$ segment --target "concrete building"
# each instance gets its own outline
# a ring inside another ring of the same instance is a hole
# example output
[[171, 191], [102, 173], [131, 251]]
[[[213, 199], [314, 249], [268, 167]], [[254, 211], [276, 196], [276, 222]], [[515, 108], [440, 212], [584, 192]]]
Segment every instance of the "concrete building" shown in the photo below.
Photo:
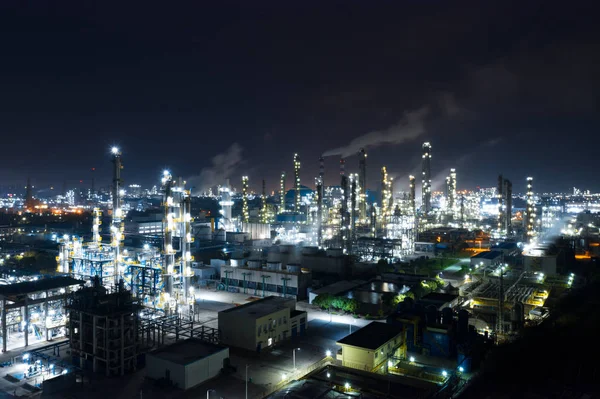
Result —
[[503, 259], [503, 252], [499, 251], [486, 251], [478, 253], [470, 258], [470, 263], [472, 267], [478, 266], [482, 266], [486, 267], [493, 266], [497, 265], [501, 263]]
[[270, 296], [265, 298], [220, 312], [218, 316], [219, 329], [221, 336], [221, 340], [224, 344], [259, 352], [263, 349], [275, 345], [279, 342], [304, 333], [307, 326], [307, 313], [295, 310], [296, 300], [279, 297]]
[[264, 268], [261, 260], [247, 260], [243, 259], [232, 259], [230, 265], [222, 265], [220, 271], [221, 281], [224, 285], [224, 289], [229, 291], [233, 288], [237, 287], [237, 291], [240, 292], [264, 296], [273, 293], [280, 294], [286, 297], [290, 297], [301, 300], [306, 298], [307, 294], [307, 288], [311, 286], [312, 276], [310, 271], [301, 267], [300, 265], [288, 263], [285, 267], [279, 262], [266, 262]]
[[186, 390], [218, 376], [228, 361], [229, 355], [229, 348], [204, 342], [198, 339], [187, 339], [151, 352], [146, 355], [146, 377], [157, 380], [164, 378], [175, 386]]
[[530, 272], [541, 272], [547, 275], [556, 275], [559, 268], [559, 253], [553, 253], [547, 248], [539, 246], [541, 247], [533, 247], [524, 252], [523, 261], [525, 271]]
[[337, 342], [342, 347], [341, 354], [338, 351], [338, 360], [341, 360], [343, 366], [369, 371], [377, 371], [382, 367], [386, 367], [389, 361], [393, 359], [406, 358], [406, 339], [404, 330], [400, 327], [394, 325], [377, 322], [371, 322], [371, 323], [349, 335]]

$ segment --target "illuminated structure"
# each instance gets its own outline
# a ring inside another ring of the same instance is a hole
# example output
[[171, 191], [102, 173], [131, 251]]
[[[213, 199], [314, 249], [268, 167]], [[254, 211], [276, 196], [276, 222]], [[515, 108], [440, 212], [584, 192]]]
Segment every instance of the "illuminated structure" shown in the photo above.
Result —
[[324, 186], [324, 158], [320, 156], [319, 163], [319, 176], [316, 180], [317, 211], [317, 218], [315, 226], [317, 230], [317, 246], [321, 247], [323, 243], [323, 208]]
[[242, 179], [242, 220], [244, 223], [248, 223], [249, 221], [248, 198], [248, 176], [243, 176]]
[[300, 159], [298, 154], [294, 154], [294, 173], [295, 185], [294, 208], [295, 213], [300, 211], [301, 194], [300, 188], [300, 166], [301, 168]]
[[496, 193], [498, 204], [498, 209], [497, 228], [498, 234], [501, 235], [503, 230], [505, 217], [504, 210], [504, 180], [502, 175], [498, 175], [497, 195]]
[[428, 141], [422, 144], [422, 213], [426, 215], [431, 211], [431, 145]]
[[533, 190], [533, 178], [528, 176], [527, 181], [526, 206], [525, 225], [526, 232], [526, 236], [530, 239], [534, 237], [536, 233], [535, 227], [536, 219], [535, 202]]
[[280, 183], [280, 189], [279, 193], [280, 197], [280, 206], [279, 213], [285, 212], [286, 208], [285, 197], [285, 184], [286, 176], [285, 172], [281, 172]]
[[410, 174], [409, 179], [409, 206], [411, 214], [416, 214], [416, 180], [414, 176]]
[[392, 181], [388, 177], [387, 170], [385, 166], [381, 170], [381, 210], [382, 226], [385, 226], [385, 223], [387, 223], [392, 212], [392, 205], [393, 201], [392, 194]]
[[360, 188], [359, 203], [359, 219], [361, 224], [366, 224], [367, 220], [367, 200], [366, 189], [367, 185], [366, 174], [366, 167], [367, 155], [363, 147], [359, 153], [359, 171], [358, 184]]
[[504, 230], [508, 236], [512, 235], [512, 184], [510, 180], [506, 179], [504, 180], [505, 212]]
[[456, 171], [453, 167], [450, 171], [450, 174], [447, 179], [447, 192], [448, 190], [447, 197], [448, 197], [447, 202], [447, 207], [449, 214], [455, 217], [457, 216], [457, 205], [458, 205], [457, 201], [456, 184]]
[[260, 217], [260, 222], [264, 224], [269, 223], [269, 218], [267, 204], [266, 187], [266, 183], [264, 179], [262, 181], [261, 208]]
[[231, 198], [231, 191], [228, 183], [223, 186], [219, 186], [219, 192], [221, 199], [219, 202], [220, 208], [221, 206], [220, 212], [221, 216], [220, 227], [226, 231], [233, 231], [232, 208], [234, 203]]
[[111, 244], [114, 251], [115, 268], [114, 279], [114, 285], [117, 285], [123, 271], [119, 263], [121, 259], [120, 254], [120, 249], [122, 244], [124, 225], [122, 219], [121, 194], [121, 183], [122, 185], [121, 174], [122, 165], [121, 158], [121, 153], [118, 147], [113, 147], [111, 150], [113, 157], [114, 170], [113, 175], [112, 200], [112, 215], [111, 234], [112, 240]]

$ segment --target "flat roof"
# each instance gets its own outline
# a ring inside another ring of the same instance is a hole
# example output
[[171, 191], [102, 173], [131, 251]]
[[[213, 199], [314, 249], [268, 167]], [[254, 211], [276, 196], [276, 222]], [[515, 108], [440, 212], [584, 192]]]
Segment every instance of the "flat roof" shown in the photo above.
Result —
[[421, 300], [427, 301], [442, 302], [450, 302], [458, 298], [458, 295], [432, 292], [422, 297]]
[[338, 341], [337, 342], [338, 344], [349, 345], [374, 350], [380, 347], [393, 338], [402, 332], [402, 327], [380, 322], [371, 322], [371, 323]]
[[494, 259], [502, 256], [502, 252], [498, 251], [485, 251], [477, 254], [471, 257], [471, 259]]
[[156, 350], [149, 353], [149, 355], [178, 364], [185, 365], [190, 364], [211, 355], [228, 349], [227, 347], [206, 342], [194, 338], [190, 339], [184, 340]]
[[348, 291], [361, 285], [367, 282], [366, 281], [360, 280], [354, 280], [350, 281], [346, 280], [341, 280], [329, 285], [313, 290], [312, 293], [317, 295], [324, 294], [328, 293], [329, 294], [335, 295], [343, 292]]
[[256, 319], [263, 317], [289, 307], [286, 305], [289, 303], [290, 299], [274, 296], [269, 296], [264, 298], [218, 312], [221, 313], [243, 313]]
[[22, 295], [37, 292], [67, 287], [77, 285], [85, 284], [85, 281], [75, 279], [71, 277], [63, 276], [59, 277], [44, 278], [34, 281], [30, 281], [0, 286], [0, 295], [6, 297]]

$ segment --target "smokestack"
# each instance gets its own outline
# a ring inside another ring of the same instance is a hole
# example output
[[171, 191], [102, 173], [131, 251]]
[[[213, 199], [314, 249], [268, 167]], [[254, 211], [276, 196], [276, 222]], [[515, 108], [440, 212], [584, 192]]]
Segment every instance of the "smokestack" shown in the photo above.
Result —
[[367, 187], [366, 172], [366, 167], [367, 155], [364, 148], [362, 148], [359, 153], [359, 179], [358, 184], [360, 189], [359, 200], [359, 218], [363, 224], [366, 220], [367, 209], [366, 206], [366, 191]]
[[30, 177], [28, 177], [27, 180], [25, 198], [25, 206], [26, 208], [31, 210], [33, 207], [33, 200], [32, 187]]
[[285, 184], [286, 176], [285, 172], [281, 172], [280, 183], [280, 206], [279, 213], [283, 213], [286, 209], [285, 205]]
[[340, 160], [340, 175], [343, 176], [345, 175], [345, 160], [346, 159], [342, 158]]
[[426, 216], [431, 210], [431, 150], [432, 148], [430, 142], [425, 142], [422, 146], [422, 211]]
[[295, 188], [294, 209], [295, 213], [300, 211], [300, 201], [301, 197], [300, 192], [300, 165], [301, 167], [300, 160], [298, 154], [294, 154], [294, 168]]

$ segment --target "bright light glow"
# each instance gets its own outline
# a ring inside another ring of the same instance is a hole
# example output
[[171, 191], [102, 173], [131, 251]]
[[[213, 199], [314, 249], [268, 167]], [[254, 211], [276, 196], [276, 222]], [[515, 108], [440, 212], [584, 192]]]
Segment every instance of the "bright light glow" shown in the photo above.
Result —
[[119, 153], [119, 148], [115, 146], [114, 145], [111, 149], [111, 153], [116, 155], [117, 154]]
[[392, 361], [390, 359], [388, 362], [388, 367], [392, 367], [393, 365]]
[[163, 176], [167, 177], [170, 173], [168, 170], [164, 170], [163, 172]]
[[143, 248], [144, 250], [148, 250], [150, 248], [149, 244], [144, 244]]
[[68, 373], [68, 370], [66, 369], [64, 369], [61, 374], [65, 375], [66, 374]]
[[415, 359], [412, 355], [409, 359], [409, 360], [411, 363], [416, 361], [415, 360]]
[[50, 364], [49, 367], [51, 370], [54, 369], [55, 365], [54, 364]]
[[442, 376], [445, 377], [447, 377], [447, 373], [444, 369], [442, 372]]
[[283, 382], [286, 378], [287, 377], [286, 374], [282, 374], [281, 377], [281, 378]]
[[344, 388], [348, 390], [349, 389], [350, 389], [351, 386], [350, 385], [347, 381], [344, 386], [346, 387]]
[[25, 353], [23, 356], [23, 360], [29, 360], [30, 356], [30, 355], [29, 353]]
[[330, 350], [327, 350], [326, 352], [326, 356], [329, 357], [331, 357], [331, 353], [332, 354]]
[[327, 374], [327, 378], [331, 378], [329, 377], [331, 376], [329, 372]]
[[464, 369], [461, 365], [458, 369], [460, 373], [461, 371], [461, 373], [464, 372]]

